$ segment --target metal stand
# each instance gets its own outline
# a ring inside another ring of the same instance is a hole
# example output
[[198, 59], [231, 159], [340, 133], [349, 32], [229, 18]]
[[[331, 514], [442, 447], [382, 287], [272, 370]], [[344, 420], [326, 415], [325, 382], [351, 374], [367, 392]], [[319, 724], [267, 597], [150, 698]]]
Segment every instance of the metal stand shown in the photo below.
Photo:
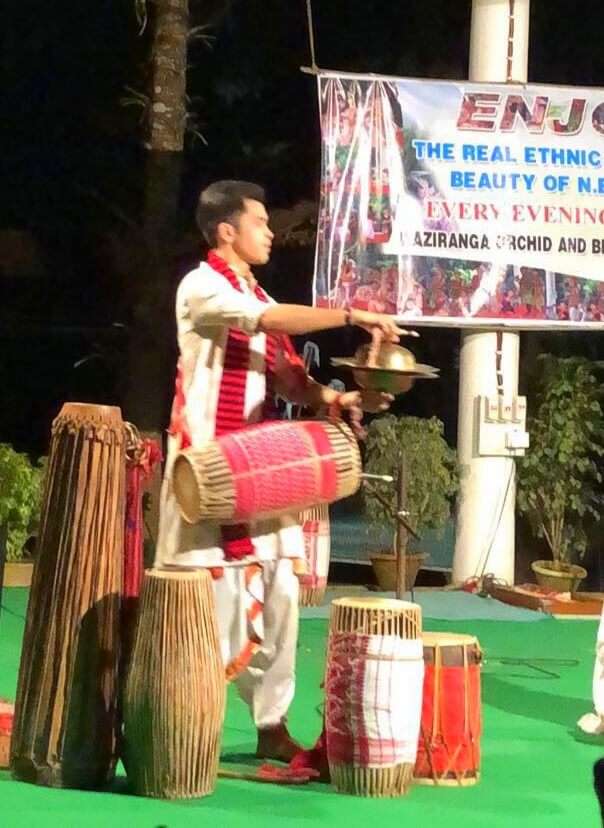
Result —
[[402, 453], [397, 482], [397, 521], [395, 549], [397, 561], [397, 582], [396, 595], [397, 599], [402, 599], [406, 591], [406, 574], [407, 568], [406, 553], [406, 549], [408, 538], [408, 532], [403, 519], [406, 507], [407, 495], [407, 473], [404, 453]]
[[[407, 470], [404, 452], [400, 461], [397, 483], [397, 506], [396, 511], [392, 510], [391, 503], [376, 490], [372, 491], [373, 496], [377, 499], [396, 522], [396, 535], [395, 548], [397, 577], [396, 595], [397, 599], [402, 599], [406, 591], [405, 587], [407, 563], [406, 556], [406, 549], [409, 535], [419, 541], [421, 538], [407, 520], [406, 504], [407, 500]], [[363, 482], [367, 485], [371, 484], [372, 480], [379, 480], [383, 482], [394, 482], [391, 477], [384, 475], [363, 475]], [[413, 599], [413, 587], [411, 593]]]

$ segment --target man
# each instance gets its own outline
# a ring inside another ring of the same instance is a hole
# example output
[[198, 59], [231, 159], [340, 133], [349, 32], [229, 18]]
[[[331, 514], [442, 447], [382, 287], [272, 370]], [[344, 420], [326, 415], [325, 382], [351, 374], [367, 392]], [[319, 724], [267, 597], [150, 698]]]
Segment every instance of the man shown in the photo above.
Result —
[[325, 309], [274, 303], [257, 284], [250, 267], [268, 262], [273, 238], [261, 188], [245, 182], [220, 181], [201, 192], [197, 213], [197, 223], [211, 249], [207, 261], [183, 278], [176, 295], [176, 311], [180, 354], [162, 497], [156, 564], [212, 568], [222, 652], [228, 676], [236, 678], [240, 695], [248, 703], [258, 732], [257, 756], [288, 761], [299, 748], [289, 735], [284, 720], [293, 695], [298, 613], [298, 586], [292, 560], [304, 557], [302, 533], [294, 515], [243, 526], [222, 526], [210, 520], [193, 526], [184, 523], [178, 511], [170, 479], [176, 453], [189, 446], [200, 447], [213, 438], [271, 417], [274, 392], [298, 404], [319, 408], [336, 406], [359, 419], [363, 411], [386, 410], [393, 397], [375, 392], [338, 392], [314, 382], [305, 372], [287, 337], [353, 324], [370, 331], [376, 348], [383, 337], [396, 342], [401, 331], [390, 317], [356, 310]]
[[595, 657], [592, 682], [592, 694], [594, 711], [584, 714], [577, 722], [579, 728], [584, 732], [590, 735], [599, 736], [604, 734], [604, 606], [603, 608], [596, 638]]

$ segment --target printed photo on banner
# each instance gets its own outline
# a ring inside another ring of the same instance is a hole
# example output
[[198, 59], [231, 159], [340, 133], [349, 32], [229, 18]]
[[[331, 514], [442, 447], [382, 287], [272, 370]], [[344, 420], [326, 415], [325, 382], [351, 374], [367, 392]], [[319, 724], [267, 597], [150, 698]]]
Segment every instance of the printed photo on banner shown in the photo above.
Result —
[[604, 326], [604, 90], [574, 88], [460, 83], [367, 77], [325, 73], [318, 76], [322, 138], [322, 174], [313, 301], [319, 306], [359, 308], [390, 313], [429, 324], [485, 325], [486, 320], [531, 328]]

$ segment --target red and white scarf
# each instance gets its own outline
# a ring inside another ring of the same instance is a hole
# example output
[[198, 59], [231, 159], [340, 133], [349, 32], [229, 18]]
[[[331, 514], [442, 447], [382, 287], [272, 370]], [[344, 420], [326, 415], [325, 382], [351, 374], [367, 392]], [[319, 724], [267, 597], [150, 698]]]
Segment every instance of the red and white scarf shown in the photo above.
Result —
[[[218, 437], [243, 428], [246, 424], [244, 413], [246, 384], [250, 358], [250, 336], [239, 330], [230, 327], [228, 333], [216, 415], [215, 436]], [[249, 533], [249, 527], [243, 524], [221, 526], [222, 542], [225, 560], [238, 560], [255, 553]], [[273, 395], [275, 358], [277, 346], [276, 337], [267, 333], [265, 354], [266, 366], [266, 387], [264, 416], [267, 420], [274, 411]], [[238, 278], [226, 262], [211, 250], [207, 260], [211, 268], [221, 274], [236, 291], [243, 292]], [[254, 290], [256, 298], [268, 304], [268, 298], [260, 286], [256, 284]]]
[[[224, 361], [217, 405], [214, 436], [218, 437], [241, 429], [248, 425], [245, 419], [245, 403], [246, 385], [250, 362], [250, 336], [238, 329], [229, 328], [225, 348]], [[282, 353], [291, 370], [292, 382], [297, 385], [306, 384], [306, 375], [302, 361], [297, 354], [288, 336], [266, 333], [265, 357], [266, 373], [265, 399], [262, 420], [273, 419], [277, 413], [274, 397], [275, 393], [275, 370], [278, 352]], [[221, 526], [222, 545], [225, 561], [240, 560], [255, 553], [248, 526], [243, 524]], [[184, 385], [182, 367], [179, 360], [176, 379], [174, 401], [169, 432], [179, 437], [181, 450], [191, 447], [191, 438], [185, 414], [186, 396]], [[223, 276], [234, 290], [244, 292], [239, 280], [226, 262], [211, 250], [206, 260], [212, 269]], [[255, 283], [253, 290], [257, 299], [268, 304], [270, 300], [262, 288]]]

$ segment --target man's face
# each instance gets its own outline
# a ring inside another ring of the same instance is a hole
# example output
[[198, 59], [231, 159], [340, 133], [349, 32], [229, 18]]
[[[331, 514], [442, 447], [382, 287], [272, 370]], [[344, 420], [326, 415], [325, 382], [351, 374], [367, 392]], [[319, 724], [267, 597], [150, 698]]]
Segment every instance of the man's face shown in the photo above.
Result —
[[270, 257], [272, 242], [274, 235], [268, 226], [268, 215], [263, 203], [250, 199], [244, 199], [245, 210], [240, 214], [236, 225], [228, 225], [232, 230], [232, 238], [231, 242], [233, 249], [242, 260], [251, 265], [262, 265], [267, 263]]

